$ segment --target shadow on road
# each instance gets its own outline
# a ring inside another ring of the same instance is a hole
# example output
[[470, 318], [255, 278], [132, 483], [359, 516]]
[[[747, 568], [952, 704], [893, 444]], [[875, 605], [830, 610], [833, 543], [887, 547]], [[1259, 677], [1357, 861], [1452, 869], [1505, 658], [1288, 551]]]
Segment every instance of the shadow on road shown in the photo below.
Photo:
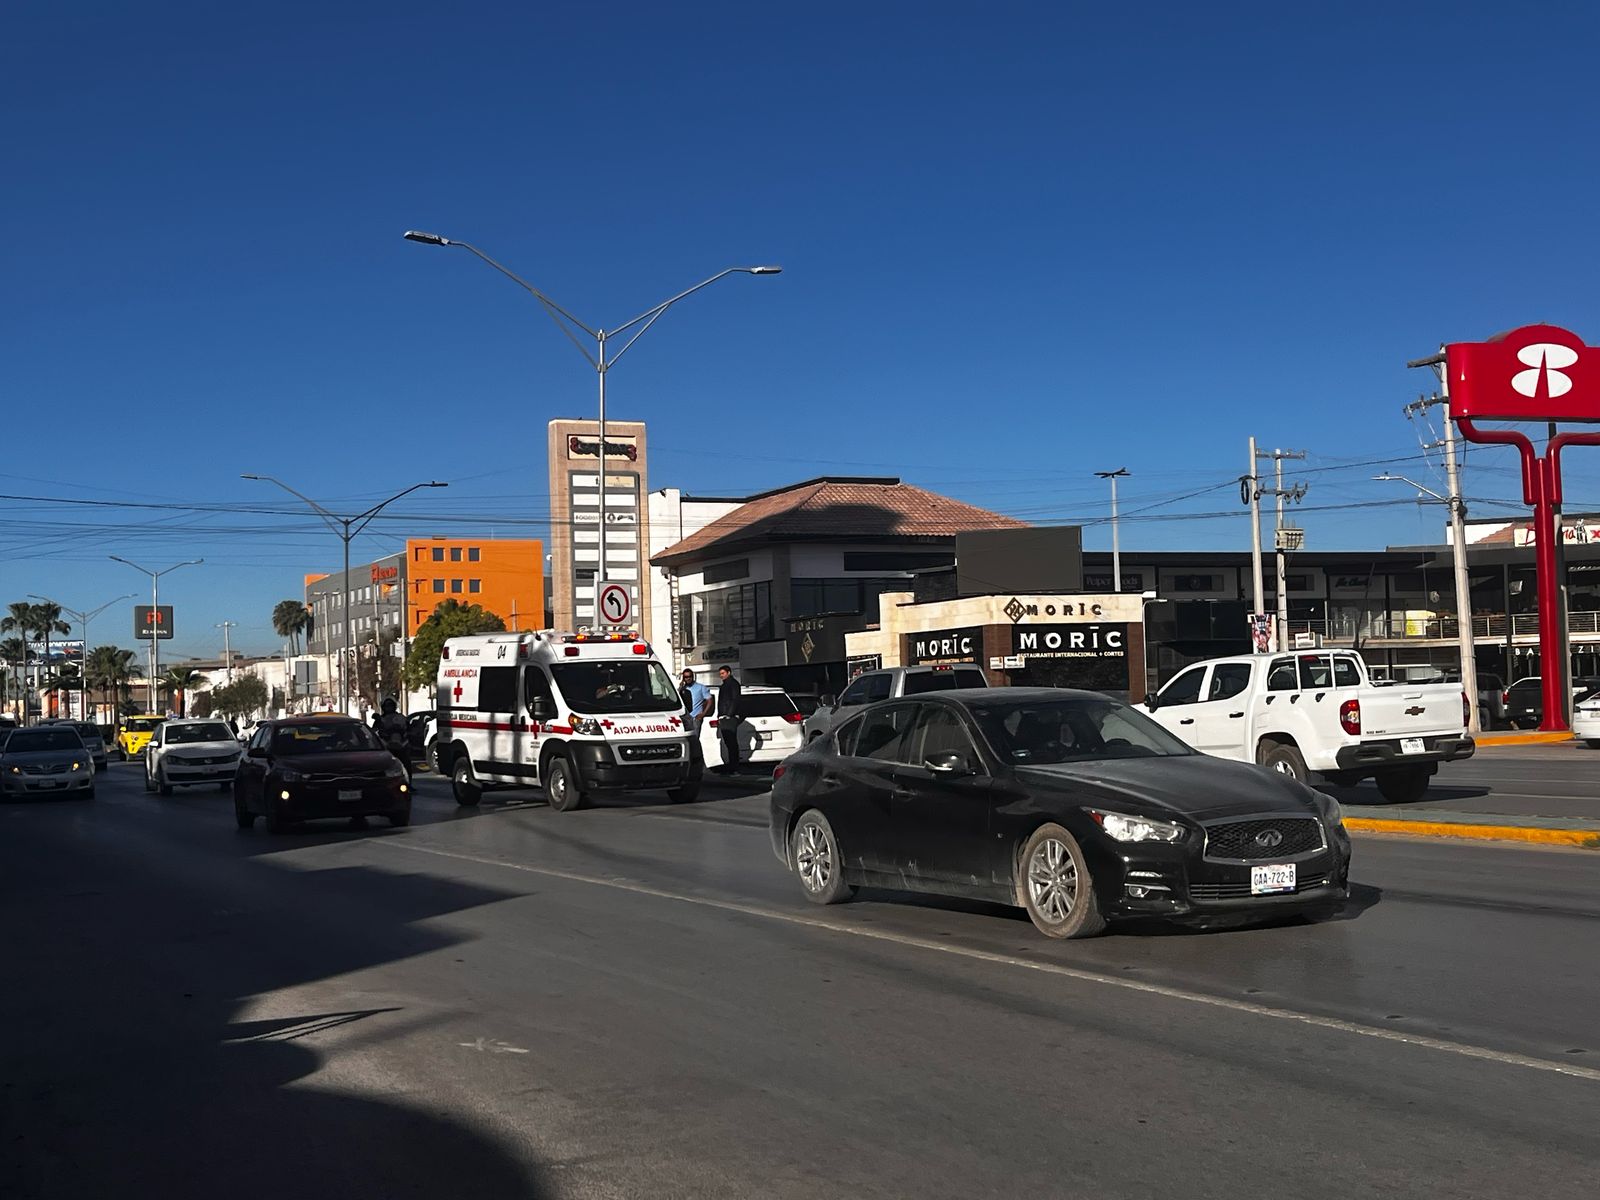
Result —
[[[296, 1198], [447, 1196], [526, 1198], [550, 1194], [543, 1181], [498, 1132], [462, 1121], [415, 1084], [390, 1083], [363, 1052], [443, 1019], [390, 1005], [297, 1006], [291, 988], [332, 980], [372, 966], [447, 947], [456, 940], [435, 918], [516, 895], [444, 879], [423, 879], [362, 867], [298, 870], [252, 853], [269, 839], [242, 837], [228, 844], [245, 853], [205, 855], [125, 826], [114, 833], [96, 819], [53, 806], [8, 822], [0, 851], [0, 928], [6, 929], [5, 987], [0, 988], [0, 1194], [11, 1200], [104, 1200], [111, 1197], [213, 1200], [220, 1195]], [[270, 839], [279, 849], [300, 839]]]

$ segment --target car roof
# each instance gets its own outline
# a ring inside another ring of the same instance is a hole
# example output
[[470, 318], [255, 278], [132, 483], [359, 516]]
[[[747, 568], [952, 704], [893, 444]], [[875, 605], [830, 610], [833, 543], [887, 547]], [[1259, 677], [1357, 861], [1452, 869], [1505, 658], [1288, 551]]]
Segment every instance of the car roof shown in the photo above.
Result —
[[1103, 693], [1082, 689], [1014, 686], [1002, 687], [945, 689], [879, 701], [878, 705], [935, 700], [954, 701], [965, 704], [992, 704], [1000, 702], [1032, 702], [1059, 701], [1065, 699], [1086, 699], [1105, 700], [1112, 699]]
[[179, 726], [221, 724], [226, 725], [226, 719], [219, 717], [209, 718], [185, 718], [168, 720], [166, 724], [173, 726]]
[[746, 685], [741, 687], [741, 692], [749, 694], [787, 694], [787, 690], [783, 688], [767, 685]]
[[[330, 722], [346, 722], [365, 726], [358, 718], [336, 713], [322, 714], [298, 715], [274, 719], [270, 723], [282, 726], [290, 726], [320, 724], [326, 724]], [[260, 722], [265, 724], [270, 722]]]

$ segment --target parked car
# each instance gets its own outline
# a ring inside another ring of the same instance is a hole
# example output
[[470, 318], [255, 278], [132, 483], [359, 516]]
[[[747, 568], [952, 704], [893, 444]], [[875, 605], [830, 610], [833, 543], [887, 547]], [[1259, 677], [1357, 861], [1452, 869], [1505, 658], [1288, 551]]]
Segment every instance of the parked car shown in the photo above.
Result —
[[1372, 776], [1384, 798], [1395, 804], [1420, 800], [1441, 763], [1471, 757], [1477, 745], [1467, 731], [1467, 698], [1457, 683], [1369, 682], [1361, 656], [1347, 651], [1305, 651], [1278, 655], [1254, 655], [1212, 660], [1190, 665], [1144, 702], [1154, 720], [1196, 749], [1215, 756], [1266, 767], [1304, 782], [1313, 771], [1342, 787]]
[[[1504, 699], [1507, 719], [1515, 727], [1521, 729], [1537, 729], [1543, 722], [1544, 708], [1541, 676], [1529, 676], [1514, 681], [1506, 691]], [[1600, 688], [1600, 677], [1576, 677], [1571, 680], [1571, 692], [1575, 708]]]
[[93, 799], [95, 795], [93, 760], [76, 730], [69, 725], [43, 725], [30, 728], [17, 728], [9, 731], [0, 750], [0, 792], [7, 796], [61, 794]]
[[1571, 725], [1572, 733], [1592, 749], [1600, 749], [1600, 692], [1591, 692], [1575, 704]]
[[1480, 723], [1484, 729], [1504, 728], [1508, 722], [1506, 698], [1506, 685], [1501, 677], [1496, 674], [1479, 672], [1477, 677]]
[[97, 771], [104, 771], [108, 765], [108, 754], [101, 728], [96, 724], [65, 719], [56, 719], [49, 724], [69, 727], [77, 731], [91, 757]]
[[432, 771], [439, 772], [437, 737], [437, 710], [428, 709], [410, 713], [407, 718], [407, 741], [412, 762], [425, 762]]
[[[741, 762], [762, 763], [782, 761], [805, 743], [802, 724], [805, 718], [795, 699], [779, 688], [751, 685], [742, 687], [737, 738], [739, 745]], [[707, 764], [721, 762], [720, 725], [718, 717], [714, 715], [700, 724], [701, 751]]]
[[269, 832], [281, 832], [294, 823], [310, 819], [383, 815], [396, 827], [410, 824], [411, 798], [406, 770], [365, 724], [351, 717], [331, 715], [295, 717], [261, 722], [255, 728], [240, 761], [234, 787], [235, 816], [240, 829], [252, 828], [258, 815], [264, 817]]
[[927, 665], [886, 668], [864, 672], [856, 676], [836, 699], [824, 695], [817, 710], [806, 718], [803, 729], [805, 740], [810, 741], [825, 734], [837, 723], [849, 717], [861, 706], [879, 701], [933, 691], [961, 688], [980, 688], [988, 685], [981, 668], [971, 664]]
[[174, 787], [211, 783], [225, 790], [232, 788], [242, 754], [242, 746], [228, 724], [218, 720], [170, 720], [155, 730], [145, 752], [144, 790], [171, 796]]
[[1024, 907], [1038, 930], [1051, 937], [1090, 937], [1116, 918], [1156, 916], [1209, 924], [1294, 912], [1324, 915], [1346, 899], [1350, 846], [1337, 802], [1292, 778], [1198, 753], [1135, 708], [1101, 694], [1061, 689], [1000, 688], [941, 692], [872, 706], [842, 722], [833, 735], [811, 742], [777, 770], [769, 808], [772, 851], [797, 877], [806, 898], [822, 905], [848, 899], [858, 885], [959, 895]]

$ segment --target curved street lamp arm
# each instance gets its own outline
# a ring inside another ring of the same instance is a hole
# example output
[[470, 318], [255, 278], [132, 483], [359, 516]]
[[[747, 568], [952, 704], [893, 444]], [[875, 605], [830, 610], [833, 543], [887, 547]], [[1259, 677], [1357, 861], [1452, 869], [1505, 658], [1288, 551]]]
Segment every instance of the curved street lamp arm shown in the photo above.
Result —
[[319, 503], [288, 485], [275, 477], [257, 474], [243, 474], [241, 478], [272, 483], [309, 505], [312, 510], [324, 520], [335, 533], [340, 533], [339, 518], [327, 510]]
[[642, 325], [611, 358], [607, 365], [613, 365], [666, 310], [687, 297], [734, 273], [746, 272], [746, 268], [730, 267], [689, 288], [606, 333], [606, 337], [614, 337], [638, 325]]
[[447, 244], [462, 247], [533, 295], [551, 316], [555, 323], [594, 366], [599, 367], [596, 358], [584, 344], [576, 338], [569, 327], [563, 321], [568, 322], [591, 338], [598, 340], [599, 334], [562, 307], [536, 287], [471, 244], [453, 239]]
[[415, 484], [392, 496], [364, 512], [348, 520], [351, 538], [359, 533], [387, 506], [397, 500], [419, 489], [448, 486], [448, 484], [437, 481], [429, 481]]

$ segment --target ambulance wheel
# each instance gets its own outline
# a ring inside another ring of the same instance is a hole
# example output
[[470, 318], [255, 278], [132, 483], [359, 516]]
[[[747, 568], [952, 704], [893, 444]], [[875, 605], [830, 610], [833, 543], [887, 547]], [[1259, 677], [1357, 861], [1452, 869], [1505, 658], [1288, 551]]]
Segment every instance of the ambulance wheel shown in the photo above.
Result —
[[577, 775], [568, 757], [563, 753], [557, 753], [551, 757], [546, 767], [545, 794], [549, 808], [559, 812], [570, 811], [584, 806], [586, 798], [578, 786]]
[[452, 774], [452, 785], [454, 797], [459, 806], [474, 807], [478, 805], [482, 796], [482, 787], [474, 775], [469, 757], [464, 753], [456, 756]]

